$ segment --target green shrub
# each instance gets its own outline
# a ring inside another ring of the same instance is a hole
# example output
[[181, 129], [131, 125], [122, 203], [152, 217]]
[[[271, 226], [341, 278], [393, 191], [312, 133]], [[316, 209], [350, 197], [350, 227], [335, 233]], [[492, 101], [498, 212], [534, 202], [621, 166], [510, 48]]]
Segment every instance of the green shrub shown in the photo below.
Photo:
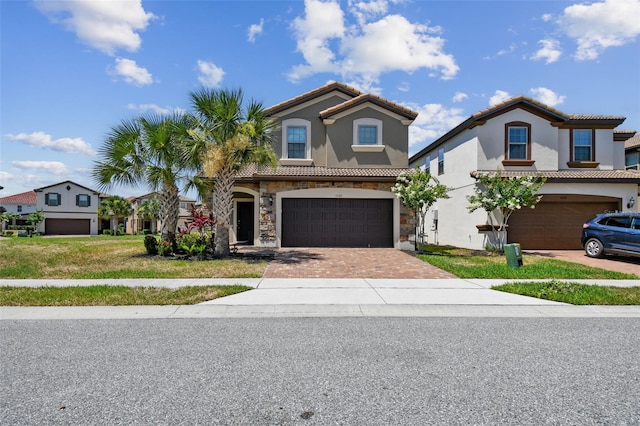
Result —
[[103, 229], [103, 235], [112, 235], [112, 230], [108, 229]]
[[151, 230], [149, 229], [145, 229], [147, 228], [143, 229], [142, 233], [144, 234], [142, 235], [149, 235], [151, 234]]
[[168, 241], [163, 241], [158, 244], [157, 248], [158, 252], [161, 256], [171, 256], [173, 253], [173, 249], [172, 244]]
[[5, 230], [2, 235], [5, 237], [13, 237], [17, 234], [15, 232], [10, 230]]
[[151, 235], [147, 235], [144, 239], [144, 245], [146, 250], [149, 255], [157, 255], [158, 253], [158, 243], [157, 239], [153, 236]]

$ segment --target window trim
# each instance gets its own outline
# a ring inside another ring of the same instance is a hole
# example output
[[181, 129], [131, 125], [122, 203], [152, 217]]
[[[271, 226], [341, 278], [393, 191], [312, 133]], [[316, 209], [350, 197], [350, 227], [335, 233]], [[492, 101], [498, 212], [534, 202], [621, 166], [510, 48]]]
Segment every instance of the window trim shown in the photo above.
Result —
[[[383, 123], [381, 120], [372, 118], [361, 118], [353, 121], [352, 145], [351, 147], [354, 152], [381, 152], [385, 150], [385, 146], [383, 143]], [[361, 144], [359, 138], [359, 130], [360, 126], [367, 126], [376, 127], [376, 144]]]
[[444, 157], [445, 151], [444, 147], [438, 149], [438, 175], [443, 175], [445, 172], [444, 166], [445, 168]]
[[[76, 197], [76, 206], [79, 207], [85, 208], [86, 207], [90, 207], [91, 205], [91, 196], [88, 194], [77, 194]], [[86, 205], [83, 205], [83, 203], [81, 203], [81, 197], [85, 196], [87, 201]]]
[[[596, 128], [571, 128], [570, 131], [570, 159], [567, 165], [572, 168], [596, 168], [599, 164], [599, 162], [595, 161], [596, 145]], [[576, 131], [586, 131], [584, 130], [591, 131], [590, 158], [590, 160], [585, 161], [575, 160], [575, 156], [574, 135]]]
[[[45, 205], [50, 206], [60, 206], [61, 204], [61, 194], [59, 193], [45, 193]], [[50, 195], [52, 195], [52, 194], [56, 196], [57, 202], [56, 204], [52, 204], [51, 202]]]
[[[506, 166], [532, 166], [536, 161], [531, 159], [531, 124], [529, 123], [518, 121], [505, 123], [504, 140], [504, 159], [501, 163]], [[520, 158], [514, 159], [510, 158], [510, 147], [511, 143], [509, 137], [509, 131], [511, 127], [516, 128], [526, 128], [527, 134], [526, 146], [525, 147], [526, 153], [525, 158]]]
[[431, 156], [429, 153], [427, 156], [426, 154], [424, 161], [425, 171], [430, 174], [431, 167], [430, 162], [431, 164]]
[[[281, 160], [290, 161], [302, 161], [311, 159], [311, 125], [310, 121], [297, 118], [284, 120], [282, 122], [282, 151]], [[303, 127], [306, 129], [305, 156], [304, 158], [288, 158], [288, 127]]]

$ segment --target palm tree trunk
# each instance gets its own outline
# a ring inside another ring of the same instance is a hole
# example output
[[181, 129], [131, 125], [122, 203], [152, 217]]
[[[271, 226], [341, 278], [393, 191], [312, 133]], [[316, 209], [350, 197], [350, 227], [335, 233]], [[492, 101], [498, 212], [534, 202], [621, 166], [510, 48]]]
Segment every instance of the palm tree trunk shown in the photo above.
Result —
[[231, 167], [224, 167], [215, 175], [215, 184], [213, 194], [213, 205], [216, 223], [215, 246], [215, 256], [225, 257], [230, 254], [229, 239], [229, 231], [231, 224], [233, 205], [233, 186], [235, 173]]
[[167, 241], [174, 245], [175, 245], [176, 235], [176, 230], [179, 217], [179, 192], [176, 185], [166, 185], [160, 193], [160, 206], [161, 228], [161, 237], [162, 241]]

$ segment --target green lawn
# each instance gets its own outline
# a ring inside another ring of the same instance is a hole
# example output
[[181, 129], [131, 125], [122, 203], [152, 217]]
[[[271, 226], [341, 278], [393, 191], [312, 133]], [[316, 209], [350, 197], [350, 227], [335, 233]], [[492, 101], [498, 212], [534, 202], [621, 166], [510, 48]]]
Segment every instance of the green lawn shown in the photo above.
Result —
[[266, 260], [236, 258], [202, 261], [179, 260], [146, 254], [142, 236], [98, 236], [94, 237], [62, 238], [44, 238], [40, 237], [0, 239], [0, 278], [31, 279], [66, 279], [141, 278], [254, 278], [262, 276], [267, 265]]
[[222, 286], [188, 286], [174, 289], [151, 287], [133, 287], [100, 285], [101, 286], [72, 287], [40, 287], [36, 288], [0, 286], [0, 306], [105, 306], [128, 305], [183, 305], [194, 304], [234, 294], [251, 289], [250, 287], [236, 285]]
[[523, 266], [516, 268], [508, 267], [504, 254], [498, 254], [481, 251], [476, 251], [445, 246], [427, 246], [425, 254], [417, 254], [418, 258], [455, 275], [460, 278], [499, 279], [640, 279], [638, 275], [620, 273], [554, 259], [549, 259], [536, 256], [523, 255]]
[[640, 305], [640, 287], [633, 287], [629, 288], [589, 285], [567, 282], [554, 281], [547, 282], [511, 283], [493, 287], [491, 289], [517, 294], [576, 305]]

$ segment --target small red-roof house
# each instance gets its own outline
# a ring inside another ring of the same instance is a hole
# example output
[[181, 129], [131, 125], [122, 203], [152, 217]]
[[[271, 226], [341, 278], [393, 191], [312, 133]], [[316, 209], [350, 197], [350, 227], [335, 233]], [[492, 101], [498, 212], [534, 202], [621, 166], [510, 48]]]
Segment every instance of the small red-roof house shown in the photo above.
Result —
[[8, 212], [18, 213], [25, 216], [35, 211], [36, 211], [36, 199], [37, 199], [35, 191], [29, 191], [0, 198], [0, 206], [4, 208]]

